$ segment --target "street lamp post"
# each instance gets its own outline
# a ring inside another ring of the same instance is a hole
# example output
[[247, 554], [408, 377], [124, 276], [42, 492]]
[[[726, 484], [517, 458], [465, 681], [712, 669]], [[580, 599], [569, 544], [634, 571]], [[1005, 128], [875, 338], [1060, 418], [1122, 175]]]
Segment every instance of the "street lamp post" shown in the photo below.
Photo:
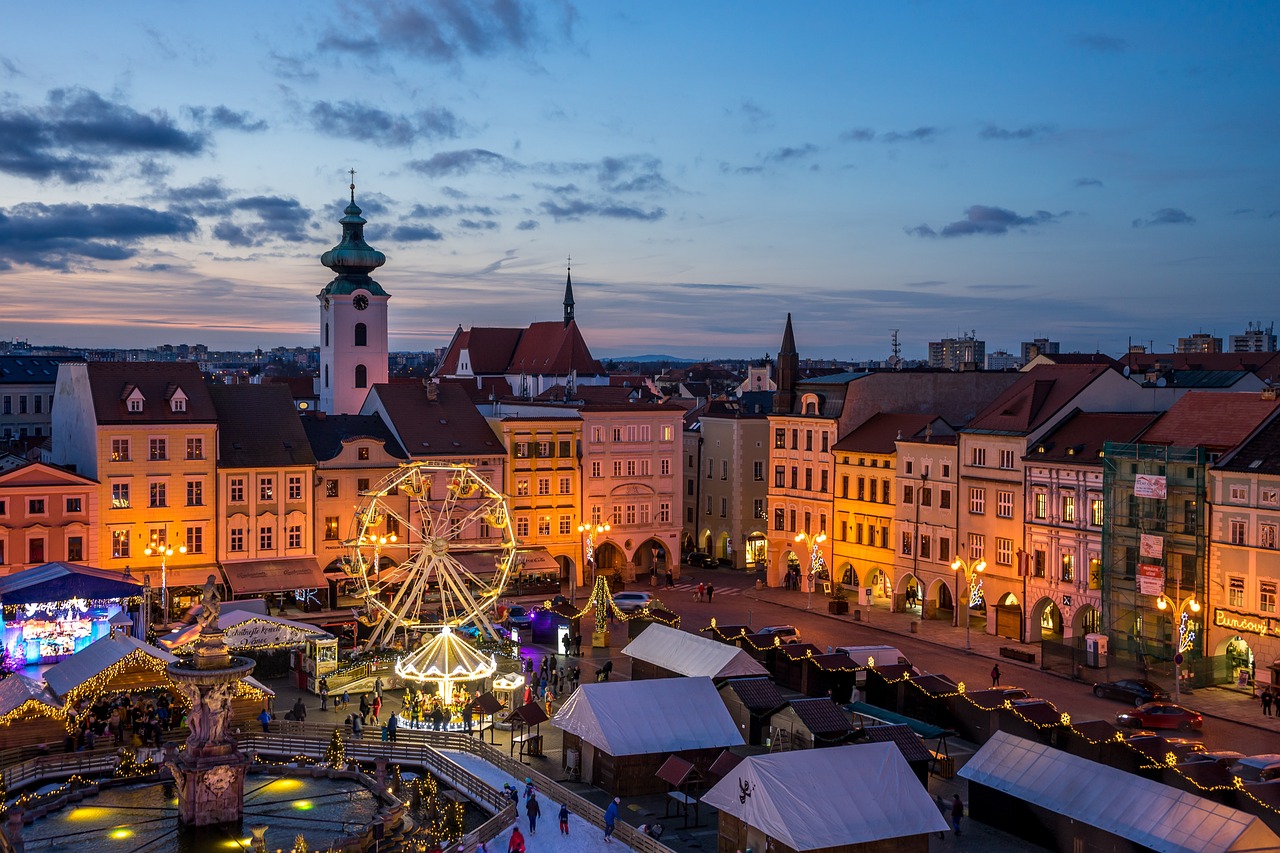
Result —
[[819, 548], [820, 544], [828, 539], [824, 531], [812, 537], [808, 532], [795, 534], [795, 542], [805, 542], [809, 548], [808, 597], [807, 609], [812, 610], [812, 596], [816, 580], [816, 575], [824, 569], [822, 557]]
[[[162, 542], [158, 536], [153, 536], [151, 542], [143, 551], [147, 557], [158, 553], [161, 558], [161, 601], [164, 624], [168, 625], [170, 617], [167, 590], [167, 558], [175, 553], [175, 549], [167, 544], [167, 535]], [[184, 554], [188, 551], [185, 545], [180, 545], [177, 550], [179, 554]]]
[[575, 571], [570, 573], [570, 601], [576, 605], [576, 574], [587, 564], [593, 564], [594, 554], [594, 543], [593, 536], [605, 534], [611, 530], [611, 525], [607, 523], [596, 524], [582, 523], [577, 528], [579, 533], [584, 536], [584, 545], [582, 565], [578, 567]]
[[1171, 599], [1163, 593], [1157, 597], [1157, 608], [1163, 612], [1171, 608], [1178, 619], [1178, 641], [1176, 647], [1174, 681], [1174, 703], [1180, 703], [1180, 686], [1184, 656], [1194, 647], [1195, 631], [1187, 612], [1198, 614], [1202, 607], [1195, 597], [1194, 592], [1185, 599], [1181, 599], [1180, 576], [1177, 576], [1175, 586], [1175, 598]]
[[957, 556], [951, 565], [954, 570], [962, 573], [966, 580], [965, 601], [966, 618], [965, 622], [966, 634], [966, 650], [972, 650], [970, 635], [972, 596], [974, 581], [977, 575], [985, 570], [986, 565], [985, 560], [980, 559], [975, 563], [970, 564]]

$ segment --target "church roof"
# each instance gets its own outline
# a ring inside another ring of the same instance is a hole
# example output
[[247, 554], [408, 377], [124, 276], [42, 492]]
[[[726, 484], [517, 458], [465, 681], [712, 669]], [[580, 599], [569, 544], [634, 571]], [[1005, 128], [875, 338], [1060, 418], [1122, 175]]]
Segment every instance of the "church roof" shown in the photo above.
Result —
[[477, 376], [521, 374], [564, 376], [575, 370], [580, 376], [605, 375], [604, 367], [592, 357], [576, 323], [541, 322], [531, 324], [527, 329], [513, 328], [481, 327], [458, 331], [436, 372], [437, 376], [458, 376], [461, 353], [466, 349], [470, 362], [470, 373]]
[[321, 294], [349, 294], [360, 288], [378, 296], [389, 295], [368, 274], [385, 263], [387, 256], [368, 245], [364, 238], [364, 227], [366, 220], [361, 216], [362, 210], [356, 205], [354, 196], [355, 186], [352, 182], [350, 204], [344, 209], [344, 215], [339, 221], [343, 228], [342, 238], [339, 244], [321, 256], [321, 263], [337, 273], [337, 277], [322, 290]]
[[287, 384], [252, 385], [211, 385], [209, 390], [218, 414], [219, 466], [233, 468], [314, 465], [316, 460]]
[[463, 389], [452, 383], [436, 385], [433, 400], [423, 384], [377, 384], [370, 390], [370, 399], [375, 398], [387, 416], [389, 428], [412, 458], [434, 456], [489, 455], [504, 453], [503, 447], [487, 421]]

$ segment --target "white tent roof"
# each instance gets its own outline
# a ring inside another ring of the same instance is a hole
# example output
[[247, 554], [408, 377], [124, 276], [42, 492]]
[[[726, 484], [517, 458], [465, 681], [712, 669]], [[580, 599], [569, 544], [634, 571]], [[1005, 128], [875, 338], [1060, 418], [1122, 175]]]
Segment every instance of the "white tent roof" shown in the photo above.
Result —
[[671, 678], [582, 684], [556, 713], [550, 723], [613, 756], [675, 752], [684, 750], [736, 746], [745, 743], [709, 677], [694, 678]]
[[8, 714], [30, 701], [41, 703], [53, 709], [60, 709], [62, 705], [44, 684], [19, 673], [15, 673], [0, 681], [0, 717]]
[[867, 743], [819, 749], [799, 750], [745, 758], [702, 798], [704, 802], [799, 851], [871, 842], [947, 830], [947, 822], [894, 743]]
[[623, 654], [686, 676], [707, 676], [716, 679], [745, 676], [768, 675], [768, 670], [740, 648], [658, 624], [652, 623], [622, 650]]
[[[307, 637], [328, 637], [329, 633], [313, 625], [242, 609], [233, 609], [220, 612], [217, 626], [225, 635], [224, 639], [231, 650], [246, 649], [296, 644], [301, 646]], [[181, 649], [197, 640], [201, 630], [199, 623], [194, 623], [170, 632], [156, 641], [167, 650]]]
[[1280, 849], [1280, 838], [1256, 816], [1154, 781], [999, 731], [963, 767], [958, 774], [971, 782], [981, 784], [1162, 853], [1222, 853]]
[[115, 636], [104, 636], [44, 672], [45, 682], [57, 696], [64, 697], [73, 689], [90, 678], [104, 671], [136, 650], [141, 649], [148, 655], [169, 663], [176, 661], [177, 657], [159, 648], [150, 645], [129, 635], [119, 634]]

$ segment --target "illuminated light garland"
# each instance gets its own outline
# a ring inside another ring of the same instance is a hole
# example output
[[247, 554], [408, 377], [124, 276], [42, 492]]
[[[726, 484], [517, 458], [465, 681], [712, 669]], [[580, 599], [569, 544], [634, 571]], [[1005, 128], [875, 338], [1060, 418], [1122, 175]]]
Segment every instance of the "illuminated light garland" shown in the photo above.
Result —
[[1181, 614], [1179, 630], [1178, 652], [1184, 655], [1193, 648], [1193, 645], [1197, 635], [1195, 630], [1194, 623], [1189, 619], [1189, 615], [1185, 609]]
[[39, 612], [50, 612], [73, 609], [73, 607], [82, 612], [95, 608], [103, 608], [118, 604], [125, 607], [139, 605], [142, 601], [142, 596], [129, 596], [124, 598], [104, 599], [86, 599], [77, 597], [51, 602], [4, 605], [2, 609], [6, 621], [24, 613], [28, 618]]
[[167, 674], [168, 662], [149, 653], [145, 649], [136, 648], [114, 663], [69, 690], [65, 698], [65, 707], [69, 708], [75, 705], [86, 696], [95, 696], [105, 692], [110, 682], [132, 667], [138, 667], [163, 675], [162, 683], [155, 686], [170, 688], [174, 686]]
[[57, 720], [69, 726], [69, 719], [66, 709], [49, 705], [37, 699], [28, 699], [18, 706], [0, 717], [0, 726], [5, 726], [37, 717], [46, 717]]

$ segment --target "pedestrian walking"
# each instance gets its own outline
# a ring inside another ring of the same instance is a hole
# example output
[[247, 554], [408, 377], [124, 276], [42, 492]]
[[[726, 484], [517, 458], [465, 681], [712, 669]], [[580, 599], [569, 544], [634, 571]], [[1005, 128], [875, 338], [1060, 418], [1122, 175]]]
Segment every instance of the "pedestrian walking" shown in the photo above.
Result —
[[570, 633], [566, 633], [562, 636], [561, 643], [564, 655], [567, 657], [571, 654], [572, 638]]
[[606, 810], [604, 814], [604, 842], [611, 843], [614, 832], [619, 809], [620, 801], [620, 797], [615, 797]]
[[695, 601], [701, 603], [703, 599], [706, 590], [706, 586], [704, 582], [699, 582], [695, 594]]
[[541, 811], [539, 802], [536, 795], [531, 795], [527, 801], [525, 806], [531, 835], [536, 835], [536, 825]]
[[322, 700], [321, 711], [328, 711], [329, 688], [327, 678], [322, 677], [319, 682], [319, 691]]
[[382, 705], [382, 700], [381, 696], [375, 696], [372, 705], [372, 718], [375, 724], [380, 722], [379, 716]]
[[362, 738], [365, 724], [365, 720], [359, 714], [352, 713], [349, 719], [351, 724], [353, 738]]
[[387, 724], [387, 740], [391, 743], [396, 743], [399, 725], [398, 720], [398, 715], [393, 712], [389, 716]]
[[462, 714], [465, 732], [469, 734], [473, 732], [473, 722], [474, 714], [473, 703], [468, 703], [463, 709]]
[[1263, 712], [1264, 716], [1272, 716], [1272, 706], [1275, 698], [1269, 687], [1264, 687], [1260, 697]]
[[575, 633], [573, 639], [573, 652], [574, 656], [580, 657], [581, 653], [582, 637], [581, 633]]
[[349, 706], [350, 702], [350, 697], [348, 689], [344, 689], [341, 696], [342, 710], [347, 710]]
[[508, 847], [508, 853], [525, 853], [525, 842], [523, 836], [517, 827], [513, 828]]
[[673, 589], [675, 585], [674, 582], [674, 578], [672, 570], [668, 569], [665, 574], [665, 585], [667, 589]]
[[269, 724], [271, 720], [271, 715], [265, 708], [258, 716], [258, 720], [261, 725], [263, 733], [269, 733]]
[[548, 689], [545, 694], [545, 711], [548, 717], [552, 716], [553, 712], [553, 704], [555, 697], [554, 690]]
[[[941, 813], [944, 823], [947, 819], [948, 807], [941, 794], [939, 793], [934, 796], [935, 803]], [[943, 839], [945, 836], [943, 831], [938, 831], [938, 839]]]
[[383, 695], [383, 684], [382, 679], [379, 677], [375, 679], [374, 690], [375, 698], [381, 699]]
[[562, 803], [560, 808], [558, 817], [560, 833], [565, 836], [569, 835], [569, 811], [567, 803]]
[[708, 583], [706, 589], [706, 597], [707, 603], [711, 603], [713, 598], [714, 588], [713, 584]]
[[959, 836], [962, 834], [961, 827], [961, 821], [964, 815], [964, 806], [959, 794], [955, 794], [953, 798], [951, 810], [951, 822], [956, 835]]
[[1001, 673], [998, 664], [993, 666], [991, 671], [992, 685], [993, 688], [999, 686], [1001, 677]]
[[367, 693], [361, 693], [360, 699], [358, 705], [360, 717], [362, 723], [367, 723], [371, 708]]

